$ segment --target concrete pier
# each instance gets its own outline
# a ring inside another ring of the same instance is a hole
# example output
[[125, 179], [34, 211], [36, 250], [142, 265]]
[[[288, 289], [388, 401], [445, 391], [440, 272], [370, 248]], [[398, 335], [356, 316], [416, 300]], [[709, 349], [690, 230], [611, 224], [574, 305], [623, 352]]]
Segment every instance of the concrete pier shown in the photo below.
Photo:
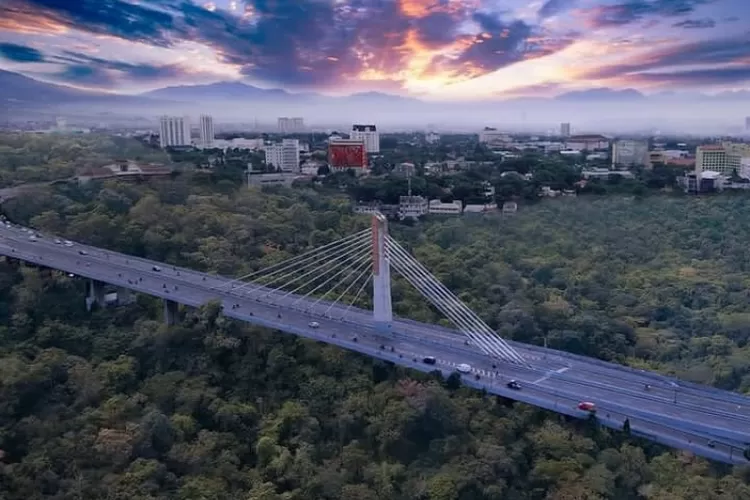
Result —
[[97, 280], [90, 279], [88, 283], [88, 291], [86, 299], [86, 306], [88, 311], [91, 311], [95, 303], [99, 307], [103, 307], [105, 304], [105, 283]]
[[171, 326], [177, 323], [179, 316], [179, 304], [173, 300], [164, 299], [164, 320], [167, 325]]

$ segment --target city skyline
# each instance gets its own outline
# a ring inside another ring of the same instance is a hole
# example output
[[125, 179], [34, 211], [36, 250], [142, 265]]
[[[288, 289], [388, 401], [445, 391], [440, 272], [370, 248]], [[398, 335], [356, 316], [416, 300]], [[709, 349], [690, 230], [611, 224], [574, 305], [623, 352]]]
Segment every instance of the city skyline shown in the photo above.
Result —
[[186, 85], [235, 80], [268, 88], [336, 94], [378, 91], [436, 100], [509, 98], [519, 96], [546, 96], [598, 87], [633, 88], [647, 93], [667, 90], [713, 92], [750, 89], [750, 12], [741, 0], [553, 0], [525, 2], [520, 0], [297, 0], [290, 2], [219, 0], [199, 4], [184, 0], [102, 0], [98, 2], [61, 2], [54, 0], [3, 0], [0, 4], [0, 67], [42, 80], [90, 89], [135, 93], [171, 85]]

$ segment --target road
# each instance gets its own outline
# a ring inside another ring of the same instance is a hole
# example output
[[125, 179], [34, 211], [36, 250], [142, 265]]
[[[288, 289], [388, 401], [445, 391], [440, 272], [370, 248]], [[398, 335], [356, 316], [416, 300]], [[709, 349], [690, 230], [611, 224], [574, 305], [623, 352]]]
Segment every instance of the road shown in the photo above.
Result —
[[[467, 342], [460, 333], [449, 329], [402, 319], [395, 320], [391, 332], [379, 332], [370, 312], [235, 282], [231, 279], [176, 267], [76, 243], [68, 248], [47, 235], [33, 242], [22, 228], [1, 226], [0, 231], [0, 254], [196, 307], [214, 299], [220, 300], [227, 316], [325, 342], [424, 371], [439, 369], [447, 375], [453, 372], [458, 364], [467, 363], [472, 367], [471, 374], [462, 375], [466, 384], [500, 395], [584, 419], [588, 414], [576, 408], [579, 401], [586, 400], [597, 404], [597, 417], [603, 424], [619, 429], [628, 417], [633, 431], [656, 441], [729, 463], [746, 463], [742, 453], [750, 441], [750, 397], [684, 382], [664, 376], [540, 347], [514, 343], [515, 347], [528, 362], [526, 366], [507, 363], [489, 357]], [[511, 390], [505, 385], [514, 378], [523, 386], [520, 391]], [[423, 364], [422, 358], [434, 356], [438, 362], [433, 366]], [[318, 328], [310, 327], [311, 320], [320, 324]]]

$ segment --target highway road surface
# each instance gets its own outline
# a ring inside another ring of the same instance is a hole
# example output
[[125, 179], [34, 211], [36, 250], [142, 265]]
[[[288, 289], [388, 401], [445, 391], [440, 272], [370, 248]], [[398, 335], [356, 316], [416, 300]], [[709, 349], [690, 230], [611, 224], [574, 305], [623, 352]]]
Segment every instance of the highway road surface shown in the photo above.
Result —
[[[750, 443], [750, 398], [740, 394], [684, 382], [665, 376], [549, 349], [517, 343], [512, 344], [528, 363], [523, 365], [509, 363], [486, 356], [457, 331], [403, 319], [395, 320], [389, 333], [378, 330], [371, 312], [266, 289], [253, 284], [247, 285], [234, 280], [71, 242], [70, 246], [52, 236], [41, 235], [32, 239], [30, 229], [0, 225], [0, 254], [195, 307], [219, 299], [227, 316], [324, 342], [423, 371], [440, 370], [447, 375], [455, 371], [459, 364], [469, 364], [472, 372], [462, 375], [465, 384], [575, 417], [586, 418], [589, 414], [576, 408], [580, 401], [590, 401], [597, 405], [597, 420], [606, 425], [620, 430], [627, 417], [634, 433], [665, 444], [728, 463], [748, 463], [742, 454]], [[521, 390], [506, 387], [509, 380], [518, 380]], [[434, 366], [423, 363], [425, 357], [435, 357]]]

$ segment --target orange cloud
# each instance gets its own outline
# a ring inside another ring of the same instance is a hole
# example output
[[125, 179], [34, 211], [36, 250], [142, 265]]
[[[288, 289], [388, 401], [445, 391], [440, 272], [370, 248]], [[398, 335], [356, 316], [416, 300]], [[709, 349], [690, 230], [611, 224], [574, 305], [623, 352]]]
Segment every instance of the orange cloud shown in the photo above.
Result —
[[457, 14], [480, 6], [481, 2], [476, 0], [399, 0], [399, 10], [404, 16], [412, 18], [423, 18], [430, 14], [435, 13]]
[[29, 34], [63, 34], [68, 32], [68, 28], [46, 17], [19, 10], [15, 10], [8, 12], [12, 15], [0, 16], [0, 30]]

